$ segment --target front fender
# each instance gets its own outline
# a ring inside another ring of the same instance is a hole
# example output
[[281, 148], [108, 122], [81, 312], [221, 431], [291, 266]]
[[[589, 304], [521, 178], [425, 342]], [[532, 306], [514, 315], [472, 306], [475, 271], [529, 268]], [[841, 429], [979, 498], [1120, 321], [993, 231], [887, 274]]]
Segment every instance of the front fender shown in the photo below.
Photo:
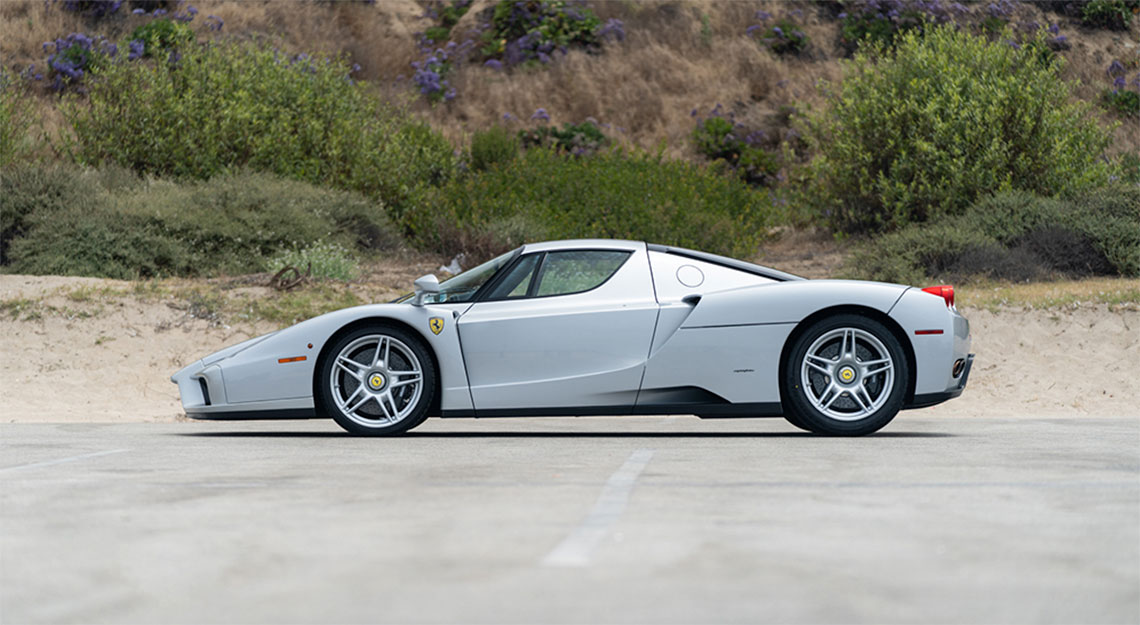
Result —
[[[418, 307], [407, 304], [373, 304], [344, 309], [310, 319], [275, 333], [250, 341], [251, 345], [224, 356], [231, 348], [204, 358], [202, 364], [214, 363], [221, 369], [227, 403], [237, 408], [250, 403], [284, 400], [306, 400], [312, 405], [313, 377], [322, 348], [339, 330], [352, 323], [369, 319], [395, 321], [407, 326], [420, 336], [434, 353], [439, 364], [439, 380], [442, 391], [441, 409], [472, 409], [471, 401], [452, 310], [441, 306]], [[428, 321], [433, 318], [443, 319], [443, 329], [437, 334], [431, 331]]]

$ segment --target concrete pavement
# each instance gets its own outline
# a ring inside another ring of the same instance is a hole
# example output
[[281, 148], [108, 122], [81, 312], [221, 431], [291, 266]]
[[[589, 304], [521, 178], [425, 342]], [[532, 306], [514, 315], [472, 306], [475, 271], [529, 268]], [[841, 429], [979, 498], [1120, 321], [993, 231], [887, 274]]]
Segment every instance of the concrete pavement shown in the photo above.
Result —
[[1140, 418], [1002, 419], [927, 417], [904, 413], [879, 435], [855, 440], [804, 436], [779, 419], [701, 421], [685, 417], [429, 421], [404, 438], [347, 438], [331, 421], [93, 425], [0, 424], [0, 622], [297, 622], [950, 622], [1140, 623]]

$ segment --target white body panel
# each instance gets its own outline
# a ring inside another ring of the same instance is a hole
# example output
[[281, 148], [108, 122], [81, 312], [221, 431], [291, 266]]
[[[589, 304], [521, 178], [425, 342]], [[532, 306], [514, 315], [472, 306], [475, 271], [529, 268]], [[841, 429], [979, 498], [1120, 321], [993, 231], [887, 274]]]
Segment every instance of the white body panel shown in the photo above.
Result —
[[586, 406], [632, 406], [636, 398], [650, 346], [658, 308], [651, 284], [650, 271], [644, 243], [616, 247], [632, 254], [609, 280], [592, 290], [582, 293], [517, 300], [477, 302], [459, 318], [459, 329], [475, 410]]
[[[958, 382], [952, 375], [952, 367], [955, 360], [967, 357], [971, 346], [968, 321], [954, 311], [947, 311], [942, 299], [917, 289], [911, 289], [906, 292], [891, 312], [891, 316], [903, 329], [911, 341], [916, 363], [915, 395], [919, 395], [942, 392], [955, 387]], [[942, 334], [915, 334], [924, 330], [941, 330]]]
[[[969, 324], [940, 298], [906, 286], [854, 281], [806, 280], [705, 255], [629, 241], [585, 240], [526, 245], [517, 256], [567, 250], [624, 250], [631, 255], [602, 285], [582, 293], [495, 301], [456, 302], [415, 306], [408, 303], [366, 305], [333, 312], [231, 347], [201, 359], [173, 374], [188, 415], [217, 418], [255, 413], [297, 416], [314, 412], [313, 377], [323, 348], [341, 331], [357, 323], [398, 323], [416, 332], [438, 362], [441, 412], [456, 415], [525, 413], [586, 414], [592, 409], [644, 413], [659, 407], [675, 412], [692, 402], [780, 407], [779, 372], [781, 354], [794, 332], [808, 319], [833, 309], [862, 310], [893, 322], [915, 358], [914, 395], [927, 397], [954, 396], [962, 387], [951, 371], [955, 361], [969, 356]], [[429, 319], [443, 318], [443, 329], [437, 334], [429, 330]]]
[[[441, 390], [441, 410], [470, 410], [472, 405], [455, 326], [454, 310], [466, 309], [467, 305], [445, 304], [416, 307], [406, 304], [378, 304], [349, 308], [313, 318], [286, 329], [219, 352], [223, 358], [212, 355], [175, 373], [172, 380], [178, 384], [188, 415], [207, 416], [219, 413], [295, 409], [313, 409], [313, 377], [320, 350], [337, 331], [352, 323], [370, 319], [399, 322], [411, 328], [426, 342], [438, 359]], [[444, 328], [437, 336], [429, 330], [428, 320], [433, 317], [444, 318]], [[204, 378], [209, 385], [212, 405], [206, 405], [197, 378]], [[305, 361], [278, 363], [279, 359], [305, 356]], [[206, 368], [205, 362], [215, 363]]]

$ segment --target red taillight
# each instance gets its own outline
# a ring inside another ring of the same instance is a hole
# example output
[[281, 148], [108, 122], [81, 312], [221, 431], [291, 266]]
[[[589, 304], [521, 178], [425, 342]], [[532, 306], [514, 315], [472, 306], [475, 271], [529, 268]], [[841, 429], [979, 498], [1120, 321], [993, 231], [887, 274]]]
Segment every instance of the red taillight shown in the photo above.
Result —
[[950, 285], [941, 285], [939, 286], [935, 286], [923, 288], [922, 291], [941, 297], [944, 299], [948, 308], [953, 308], [955, 304], [954, 288]]

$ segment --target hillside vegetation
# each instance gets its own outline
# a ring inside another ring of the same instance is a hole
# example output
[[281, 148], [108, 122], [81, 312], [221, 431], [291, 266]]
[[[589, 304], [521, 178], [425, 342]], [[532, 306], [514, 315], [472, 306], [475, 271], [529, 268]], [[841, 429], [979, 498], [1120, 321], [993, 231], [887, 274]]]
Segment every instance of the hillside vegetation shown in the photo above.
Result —
[[0, 260], [3, 271], [113, 277], [214, 276], [307, 263], [329, 278], [350, 279], [355, 264], [377, 253], [407, 248], [477, 260], [532, 239], [589, 236], [636, 238], [752, 258], [778, 227], [819, 228], [858, 243], [849, 275], [890, 280], [1044, 279], [1088, 275], [1140, 276], [1140, 0], [1015, 1], [947, 3], [913, 0], [841, 0], [810, 2], [424, 0], [420, 2], [265, 2], [149, 0], [11, 0], [0, 5]]

